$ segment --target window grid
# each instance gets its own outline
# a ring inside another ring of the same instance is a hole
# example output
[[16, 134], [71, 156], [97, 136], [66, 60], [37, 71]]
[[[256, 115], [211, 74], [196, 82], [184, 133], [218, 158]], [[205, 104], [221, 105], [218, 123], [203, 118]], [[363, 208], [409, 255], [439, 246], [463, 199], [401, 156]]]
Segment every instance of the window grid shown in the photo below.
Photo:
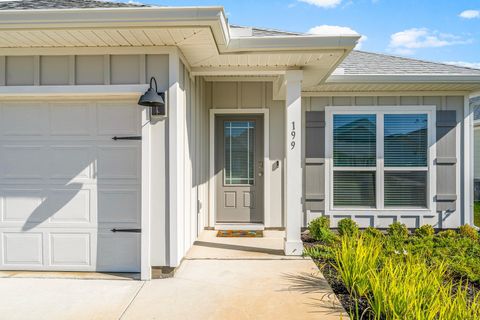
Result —
[[[421, 171], [426, 172], [426, 207], [413, 207], [410, 209], [430, 209], [430, 200], [429, 202], [431, 176], [430, 167], [430, 157], [429, 153], [431, 134], [432, 136], [430, 124], [432, 120], [429, 112], [425, 111], [391, 111], [332, 111], [330, 121], [332, 124], [331, 142], [332, 158], [333, 161], [333, 120], [335, 115], [339, 114], [348, 115], [352, 114], [363, 115], [367, 114], [376, 115], [376, 153], [377, 155], [375, 167], [347, 167], [335, 166], [334, 161], [331, 162], [332, 174], [330, 179], [331, 191], [331, 205], [333, 209], [350, 209], [353, 207], [348, 207], [334, 206], [333, 177], [335, 171], [373, 171], [376, 175], [376, 183], [375, 187], [376, 193], [376, 207], [371, 209], [380, 210], [386, 209], [385, 202], [385, 172], [400, 172]], [[384, 121], [385, 115], [396, 115], [411, 114], [417, 115], [422, 114], [426, 114], [427, 118], [427, 161], [426, 166], [414, 167], [386, 167], [384, 159]], [[388, 210], [395, 210], [396, 208], [387, 207]], [[400, 209], [406, 209], [404, 208], [397, 208]]]
[[[225, 151], [229, 152], [229, 158], [225, 157], [225, 167], [224, 174], [224, 185], [234, 186], [235, 185], [254, 185], [254, 174], [253, 170], [254, 150], [254, 141], [250, 140], [254, 138], [255, 122], [247, 120], [248, 121], [224, 121], [224, 133], [228, 132], [228, 142], [224, 141]], [[238, 130], [241, 129], [245, 129], [246, 137], [246, 150], [247, 154], [246, 161], [246, 177], [233, 177], [234, 168], [232, 165], [234, 161], [232, 152], [233, 148], [232, 141], [235, 134], [234, 130]], [[226, 149], [228, 143], [228, 151]], [[227, 138], [225, 135], [224, 139]]]

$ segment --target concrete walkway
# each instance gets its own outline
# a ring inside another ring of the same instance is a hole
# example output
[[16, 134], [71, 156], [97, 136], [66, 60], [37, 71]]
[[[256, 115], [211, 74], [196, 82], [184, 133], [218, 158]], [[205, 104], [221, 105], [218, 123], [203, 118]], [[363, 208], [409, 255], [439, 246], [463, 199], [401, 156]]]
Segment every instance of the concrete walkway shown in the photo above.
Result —
[[214, 231], [207, 231], [202, 234], [196, 244], [190, 251], [173, 278], [144, 282], [128, 280], [31, 279], [19, 278], [0, 278], [0, 308], [2, 317], [13, 319], [197, 319], [348, 319], [337, 299], [311, 259], [286, 257], [281, 254], [283, 232], [267, 232], [265, 238], [258, 239], [246, 238], [216, 238]]

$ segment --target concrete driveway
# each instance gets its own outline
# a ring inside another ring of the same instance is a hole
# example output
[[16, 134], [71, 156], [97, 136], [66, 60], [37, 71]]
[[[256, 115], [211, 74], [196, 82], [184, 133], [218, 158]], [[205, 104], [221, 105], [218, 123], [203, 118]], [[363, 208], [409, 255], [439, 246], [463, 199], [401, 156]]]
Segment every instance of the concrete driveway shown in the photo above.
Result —
[[208, 232], [201, 235], [199, 240], [191, 250], [173, 278], [145, 282], [130, 280], [99, 280], [19, 278], [15, 276], [0, 279], [0, 318], [11, 319], [165, 319], [179, 320], [186, 319], [332, 319], [349, 319], [326, 281], [310, 259], [284, 257], [277, 248], [282, 245], [281, 234], [269, 233], [265, 239], [216, 239], [213, 232]]

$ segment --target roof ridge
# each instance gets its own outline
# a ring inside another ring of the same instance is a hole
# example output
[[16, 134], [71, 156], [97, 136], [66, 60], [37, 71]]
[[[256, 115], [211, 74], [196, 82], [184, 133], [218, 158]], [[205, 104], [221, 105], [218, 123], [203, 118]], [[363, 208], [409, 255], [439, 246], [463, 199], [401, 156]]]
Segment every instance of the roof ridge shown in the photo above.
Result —
[[454, 67], [462, 69], [478, 71], [480, 70], [480, 68], [475, 68], [463, 66], [461, 66], [453, 64], [444, 63], [440, 62], [432, 61], [422, 59], [405, 57], [397, 55], [391, 54], [382, 53], [365, 51], [361, 50], [353, 50], [353, 52], [357, 52], [376, 55], [379, 56], [384, 56], [391, 57], [408, 61], [414, 61], [426, 63], [439, 65], [451, 67]]

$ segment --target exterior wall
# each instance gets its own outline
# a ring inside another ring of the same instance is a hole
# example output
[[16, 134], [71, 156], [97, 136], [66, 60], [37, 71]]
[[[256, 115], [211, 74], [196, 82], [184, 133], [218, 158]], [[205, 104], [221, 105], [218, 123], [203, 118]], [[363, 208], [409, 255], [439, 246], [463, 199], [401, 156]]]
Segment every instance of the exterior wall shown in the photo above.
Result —
[[[248, 82], [220, 81], [218, 82], [205, 82], [205, 103], [207, 109], [269, 109], [269, 134], [270, 138], [269, 147], [269, 162], [264, 164], [265, 170], [270, 170], [270, 209], [265, 220], [270, 223], [265, 227], [280, 227], [284, 226], [283, 201], [280, 201], [283, 197], [284, 135], [284, 125], [285, 101], [277, 101], [273, 100], [273, 86], [271, 82]], [[204, 145], [209, 145], [209, 140], [207, 135]], [[276, 161], [280, 162], [278, 167], [272, 166]], [[209, 215], [215, 214], [210, 211]]]
[[[182, 197], [183, 201], [182, 208], [175, 212], [169, 213], [166, 224], [168, 228], [168, 221], [175, 218], [177, 222], [176, 228], [178, 243], [176, 243], [177, 257], [180, 260], [190, 248], [196, 239], [199, 233], [204, 227], [204, 218], [207, 214], [208, 205], [208, 111], [203, 103], [204, 89], [204, 82], [202, 78], [196, 78], [192, 77], [187, 67], [180, 61], [179, 66], [179, 87], [180, 91], [177, 108], [181, 109], [185, 116], [182, 120], [181, 134], [183, 137], [182, 142], [177, 145], [184, 157], [179, 163], [183, 176], [181, 183], [183, 193]], [[175, 266], [171, 261], [167, 265]]]
[[100, 55], [30, 56], [0, 56], [0, 86], [21, 86], [44, 85], [88, 85], [145, 84], [152, 75], [163, 84], [168, 85], [168, 78], [164, 72], [168, 66], [168, 55], [118, 54], [120, 55]]
[[[409, 227], [414, 228], [424, 224], [429, 224], [439, 228], [450, 228], [457, 227], [465, 222], [465, 217], [462, 216], [463, 206], [463, 196], [462, 187], [463, 183], [461, 171], [462, 165], [464, 161], [462, 149], [463, 141], [463, 135], [461, 134], [462, 124], [464, 117], [464, 96], [359, 96], [355, 97], [345, 96], [335, 96], [333, 97], [304, 97], [302, 102], [303, 111], [324, 111], [326, 106], [382, 106], [423, 105], [435, 105], [438, 110], [454, 110], [456, 114], [457, 125], [456, 129], [457, 143], [456, 151], [457, 165], [456, 181], [452, 181], [455, 187], [457, 198], [455, 202], [455, 209], [451, 212], [439, 212], [435, 215], [427, 214], [404, 214], [392, 210], [391, 213], [383, 214], [373, 212], [368, 214], [346, 214], [342, 211], [341, 216], [332, 215], [331, 217], [334, 227], [341, 218], [350, 217], [356, 220], [361, 227], [373, 226], [378, 227], [386, 227], [394, 221], [400, 221]], [[324, 214], [324, 211], [310, 211], [306, 210], [304, 227], [314, 218]], [[305, 124], [302, 129], [305, 131]]]

